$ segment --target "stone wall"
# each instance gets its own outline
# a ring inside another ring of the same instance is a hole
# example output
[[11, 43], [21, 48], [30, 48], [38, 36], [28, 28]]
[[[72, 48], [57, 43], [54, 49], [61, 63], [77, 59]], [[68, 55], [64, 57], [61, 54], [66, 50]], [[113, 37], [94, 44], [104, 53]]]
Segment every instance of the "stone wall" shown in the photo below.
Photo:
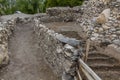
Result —
[[[69, 41], [68, 40], [68, 44], [62, 38], [64, 37], [63, 35], [56, 33], [52, 30], [50, 30], [43, 25], [41, 24], [40, 23], [36, 18], [35, 21], [35, 33], [38, 39], [37, 41], [38, 41], [39, 46], [41, 53], [44, 57], [45, 60], [52, 69], [57, 75], [58, 76], [63, 78], [63, 80], [65, 79], [66, 80], [74, 80], [73, 78], [77, 75], [75, 73], [76, 69], [75, 71], [76, 67], [76, 63], [77, 63], [76, 61], [79, 56], [79, 54], [81, 54], [77, 48], [70, 46], [71, 44], [72, 46], [72, 43], [71, 42], [74, 41], [75, 41], [75, 45], [78, 44], [79, 46], [79, 40], [78, 40], [71, 38], [66, 37], [66, 39], [72, 40], [71, 41]], [[62, 40], [64, 41], [62, 42], [61, 42]], [[69, 42], [71, 43], [70, 44], [70, 45], [69, 44]]]
[[16, 15], [18, 14], [12, 14], [14, 15], [9, 15], [0, 17], [0, 21], [1, 19], [0, 24], [0, 68], [8, 64], [9, 62], [9, 56], [8, 52], [9, 54], [8, 49], [8, 41], [10, 36], [11, 38], [11, 36], [14, 32], [14, 28], [15, 26], [18, 22], [23, 23], [29, 22], [29, 21], [33, 19], [31, 17], [27, 15], [27, 17], [24, 13], [24, 16], [19, 15], [21, 14]]
[[[119, 38], [120, 30], [120, 25], [119, 12], [118, 12], [120, 7], [119, 7], [118, 3], [113, 1], [108, 5], [101, 3], [96, 0], [96, 2], [86, 1], [84, 3], [81, 7], [75, 7], [71, 8], [67, 7], [68, 8], [60, 7], [56, 7], [47, 9], [47, 13], [45, 14], [41, 14], [35, 15], [31, 17], [31, 16], [21, 18], [19, 17], [18, 16], [11, 20], [7, 20], [6, 22], [1, 22], [0, 25], [0, 65], [8, 63], [9, 59], [8, 61], [8, 38], [12, 33], [13, 29], [14, 31], [15, 23], [18, 22], [27, 22], [31, 20], [35, 17], [38, 19], [34, 19], [35, 23], [35, 25], [34, 29], [37, 39], [41, 53], [44, 57], [45, 60], [52, 69], [57, 75], [61, 77], [64, 74], [68, 76], [68, 75], [72, 78], [74, 75], [75, 77], [75, 66], [73, 66], [75, 63], [75, 59], [78, 54], [74, 54], [75, 52], [79, 53], [78, 50], [71, 46], [67, 44], [60, 42], [57, 38], [58, 35], [62, 35], [56, 33], [52, 30], [50, 30], [43, 25], [41, 25], [41, 22], [60, 22], [64, 21], [68, 22], [71, 21], [75, 21], [77, 20], [80, 24], [84, 31], [84, 32], [88, 34], [88, 38], [89, 38], [94, 41], [107, 42], [117, 44], [119, 47], [120, 41], [120, 36]], [[111, 16], [108, 21], [106, 25], [105, 23], [104, 26], [100, 24], [94, 24], [93, 20], [91, 20], [95, 17], [99, 16], [99, 14], [106, 8], [110, 8], [111, 12]], [[79, 18], [79, 19], [76, 18], [80, 17]], [[66, 78], [65, 80], [67, 80]], [[108, 27], [105, 27], [106, 26]]]
[[[73, 53], [78, 51], [78, 50], [71, 46], [65, 43], [64, 44], [58, 40], [59, 36], [63, 36], [63, 35], [56, 33], [52, 30], [50, 30], [44, 26], [39, 23], [42, 22], [38, 20], [34, 20], [35, 21], [35, 25], [34, 30], [36, 35], [38, 39], [38, 41], [37, 39], [40, 49], [42, 56], [43, 54], [44, 59], [57, 75], [58, 77], [62, 78], [63, 75], [63, 79], [68, 80], [72, 78], [74, 78], [75, 74], [75, 66], [72, 66], [76, 64], [75, 60], [77, 59], [76, 56], [79, 56], [75, 54], [75, 56]], [[1, 34], [0, 39], [0, 66], [2, 66], [6, 64], [8, 64], [9, 60], [8, 47], [8, 41], [9, 37], [13, 34], [15, 25], [18, 23], [24, 23], [28, 22], [32, 20], [33, 21], [34, 17], [38, 17], [40, 16], [35, 16], [35, 15], [31, 17], [32, 16], [23, 17], [17, 16], [13, 18], [12, 16], [15, 16], [13, 15], [12, 14], [10, 19], [7, 19], [7, 18], [4, 20], [0, 22], [1, 23], [0, 26], [0, 36]], [[73, 38], [71, 38], [70, 44], [74, 44], [73, 43], [72, 41], [76, 41], [75, 45], [79, 43], [79, 40], [77, 40]], [[69, 79], [64, 79], [67, 78]], [[4, 19], [4, 17], [2, 18]], [[68, 37], [67, 39], [69, 39]]]
[[76, 6], [78, 7], [69, 8], [71, 7], [55, 7], [49, 8], [46, 10], [46, 14], [38, 15], [40, 16], [39, 20], [42, 22], [64, 22], [62, 21], [67, 22], [77, 21], [75, 20], [79, 17], [81, 17], [82, 12], [83, 12], [80, 7], [81, 6]]
[[[119, 0], [92, 0], [88, 1], [85, 1], [83, 5], [81, 6], [84, 12], [83, 13], [82, 17], [78, 19], [79, 23], [83, 29], [85, 33], [89, 34], [88, 35], [88, 38], [92, 41], [97, 41], [101, 43], [105, 43], [104, 42], [111, 44], [115, 44], [119, 46], [120, 46], [120, 4], [119, 6], [120, 2]], [[104, 13], [104, 18], [103, 16]]]
[[5, 65], [8, 64], [9, 60], [8, 51], [8, 39], [11, 35], [14, 29], [15, 23], [15, 21], [13, 20], [9, 20], [5, 22], [0, 22], [0, 67]]

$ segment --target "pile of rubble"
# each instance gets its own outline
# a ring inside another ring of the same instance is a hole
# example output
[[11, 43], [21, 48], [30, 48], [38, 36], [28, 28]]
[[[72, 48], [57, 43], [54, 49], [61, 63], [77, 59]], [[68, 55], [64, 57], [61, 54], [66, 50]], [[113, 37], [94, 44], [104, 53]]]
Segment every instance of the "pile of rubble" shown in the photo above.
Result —
[[112, 1], [107, 3], [109, 4], [105, 4], [108, 2], [97, 1], [99, 0], [95, 0], [93, 1], [85, 1], [84, 6], [83, 4], [82, 8], [84, 11], [82, 18], [78, 19], [79, 22], [80, 20], [80, 23], [84, 30], [88, 35], [88, 37], [92, 40], [94, 40], [102, 42], [107, 41], [111, 43], [114, 43], [120, 45], [120, 35], [119, 37], [120, 33], [120, 1], [118, 0], [119, 1], [112, 0], [114, 1], [110, 0]]
[[83, 16], [76, 20], [79, 22], [85, 33], [87, 33], [88, 37], [89, 38], [93, 41], [96, 41], [101, 43], [102, 42], [106, 42], [110, 44], [114, 44], [113, 43], [118, 46], [120, 46], [120, 0], [92, 0], [88, 1], [85, 1], [81, 8], [82, 12], [83, 10]]

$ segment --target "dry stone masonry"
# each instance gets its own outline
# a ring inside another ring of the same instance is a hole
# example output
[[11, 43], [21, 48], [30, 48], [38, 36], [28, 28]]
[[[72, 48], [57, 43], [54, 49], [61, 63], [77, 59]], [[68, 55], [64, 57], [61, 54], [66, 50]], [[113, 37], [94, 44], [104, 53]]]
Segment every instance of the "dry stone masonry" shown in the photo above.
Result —
[[[17, 23], [25, 23], [30, 21], [34, 19], [35, 23], [35, 25], [34, 30], [36, 35], [38, 39], [38, 43], [41, 51], [41, 53], [44, 57], [45, 60], [48, 64], [58, 76], [59, 77], [60, 77], [64, 80], [72, 79], [74, 80], [74, 79], [76, 75], [76, 63], [77, 59], [80, 55], [81, 54], [81, 50], [80, 50], [74, 47], [76, 47], [79, 45], [80, 45], [81, 41], [77, 40], [73, 38], [69, 38], [57, 33], [56, 33], [52, 30], [50, 30], [44, 26], [40, 24], [42, 22], [33, 18], [36, 17], [38, 18], [39, 16], [33, 15], [35, 16], [25, 16], [21, 17], [22, 14], [14, 14], [12, 15], [8, 15], [9, 17], [9, 19], [4, 16], [0, 19], [2, 19], [1, 22], [0, 35], [1, 33], [0, 42], [0, 51], [1, 49], [0, 58], [0, 66], [2, 66], [6, 64], [8, 64], [9, 60], [8, 49], [8, 40], [10, 36], [14, 33], [14, 28]], [[41, 13], [40, 16], [41, 16], [44, 17]], [[75, 46], [73, 47], [71, 46]]]
[[[76, 24], [80, 24], [80, 28], [81, 26], [83, 30], [87, 35], [87, 39], [88, 38], [92, 41], [96, 41], [100, 43], [105, 43], [112, 44], [108, 46], [110, 46], [114, 47], [119, 53], [120, 49], [120, 0], [85, 0], [84, 4], [81, 6], [71, 8], [67, 7], [66, 8], [62, 7], [56, 7], [47, 9], [47, 12], [45, 13], [38, 14], [31, 16], [32, 15], [26, 16], [25, 14], [21, 14], [17, 15], [15, 14], [10, 16], [9, 20], [4, 20], [0, 22], [0, 66], [7, 64], [9, 62], [8, 49], [8, 40], [14, 30], [15, 24], [24, 22], [25, 23], [31, 21], [31, 20], [34, 21], [34, 31], [37, 38], [38, 43], [41, 53], [44, 57], [45, 60], [48, 64], [58, 76], [62, 78], [62, 80], [74, 80], [74, 79], [76, 75], [76, 68], [77, 62], [78, 57], [81, 57], [82, 53], [82, 48], [78, 49], [78, 46], [81, 46], [81, 41], [73, 38], [69, 38], [57, 33], [52, 30], [49, 30], [46, 26], [42, 25], [42, 23], [51, 22], [63, 22], [77, 21]], [[21, 15], [24, 15], [22, 18]], [[14, 19], [13, 17], [14, 15]]]
[[9, 60], [8, 51], [8, 39], [11, 35], [14, 29], [15, 24], [14, 20], [9, 21], [11, 20], [6, 21], [8, 22], [0, 22], [0, 67], [4, 65], [8, 64]]
[[8, 64], [9, 62], [9, 56], [8, 52], [9, 54], [8, 49], [8, 44], [9, 36], [10, 38], [13, 33], [14, 33], [14, 29], [17, 22], [22, 22], [20, 23], [24, 22], [25, 23], [30, 21], [31, 20], [32, 20], [30, 16], [29, 17], [27, 16], [23, 16], [23, 14], [21, 18], [20, 16], [22, 15], [17, 14], [19, 15], [16, 14], [12, 14], [14, 15], [3, 16], [0, 18], [1, 22], [0, 23], [0, 67], [1, 67]]
[[56, 74], [60, 77], [62, 77], [62, 80], [74, 80], [74, 78], [76, 75], [76, 68], [77, 62], [76, 62], [79, 56], [83, 54], [82, 53], [81, 50], [80, 50], [76, 48], [71, 46], [76, 46], [80, 45], [80, 41], [73, 38], [69, 38], [64, 36], [61, 34], [56, 33], [52, 30], [50, 30], [43, 25], [41, 24], [40, 23], [36, 18], [35, 21], [35, 34], [37, 35], [38, 39], [38, 41], [37, 39], [41, 52], [43, 55], [46, 61], [51, 67]]
[[82, 11], [83, 9], [83, 13], [82, 17], [78, 18], [77, 20], [80, 24], [84, 31], [89, 36], [87, 37], [91, 39], [91, 41], [96, 41], [100, 43], [104, 43], [115, 44], [119, 49], [120, 45], [120, 33], [119, 35], [120, 31], [120, 1], [118, 0], [92, 0], [88, 1], [83, 2], [85, 3], [81, 6]]
[[82, 12], [80, 6], [76, 6], [78, 7], [69, 8], [71, 7], [57, 7], [49, 8], [46, 10], [46, 14], [42, 14], [34, 15], [38, 18], [39, 18], [40, 21], [45, 23], [46, 21], [46, 23], [51, 22], [69, 22], [76, 21], [76, 18], [81, 17]]

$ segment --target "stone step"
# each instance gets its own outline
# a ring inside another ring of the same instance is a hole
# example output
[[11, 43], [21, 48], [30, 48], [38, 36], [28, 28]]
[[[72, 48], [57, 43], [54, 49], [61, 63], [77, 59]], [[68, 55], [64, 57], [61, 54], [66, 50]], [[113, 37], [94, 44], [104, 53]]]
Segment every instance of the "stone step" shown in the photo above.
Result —
[[89, 65], [98, 63], [97, 64], [99, 63], [100, 65], [101, 63], [104, 64], [114, 64], [119, 62], [116, 60], [116, 59], [108, 57], [93, 57], [91, 58], [92, 57], [88, 58], [87, 63]]
[[120, 65], [116, 64], [118, 65], [114, 64], [113, 65], [111, 64], [101, 64], [97, 63], [99, 64], [93, 64], [95, 65], [91, 64], [93, 65], [89, 65], [93, 70], [98, 71], [120, 71]]
[[[120, 80], [120, 71], [95, 71], [96, 74], [98, 74], [98, 76], [104, 80]], [[113, 76], [114, 76], [114, 77], [113, 78]]]
[[89, 56], [87, 57], [91, 57], [89, 58], [94, 57], [103, 57], [108, 58], [109, 56], [103, 54], [97, 53], [91, 53], [87, 55]]

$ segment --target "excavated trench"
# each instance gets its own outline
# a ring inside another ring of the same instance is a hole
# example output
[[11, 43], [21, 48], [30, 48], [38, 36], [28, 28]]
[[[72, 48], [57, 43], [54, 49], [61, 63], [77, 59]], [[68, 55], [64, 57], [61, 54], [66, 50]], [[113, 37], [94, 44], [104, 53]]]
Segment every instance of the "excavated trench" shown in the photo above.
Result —
[[[119, 60], [114, 57], [108, 55], [103, 52], [102, 53], [97, 50], [94, 48], [95, 46], [91, 44], [91, 46], [90, 50], [88, 54], [88, 59], [86, 63], [87, 65], [93, 69], [93, 71], [99, 75], [102, 80], [120, 80], [120, 64]], [[55, 30], [57, 32], [69, 37], [73, 37], [77, 39], [83, 40], [83, 42], [85, 38], [84, 38], [85, 36], [81, 34], [84, 34], [80, 28], [79, 25], [73, 22], [71, 23], [72, 22], [68, 23], [70, 22], [66, 23], [62, 22], [61, 23], [53, 22], [55, 23], [50, 23], [44, 24], [51, 29]], [[110, 53], [115, 55], [117, 53], [113, 51], [114, 52]], [[86, 48], [85, 46], [84, 49]], [[82, 79], [85, 80], [87, 79]], [[85, 51], [84, 52], [85, 54]]]
[[50, 67], [44, 62], [43, 57], [40, 50], [39, 50], [38, 46], [36, 42], [35, 36], [33, 32], [33, 23], [31, 22], [25, 24], [24, 23], [22, 24], [23, 23], [18, 23], [15, 27], [14, 33], [9, 40], [9, 51], [10, 61], [9, 65], [1, 69], [0, 70], [0, 80], [58, 80], [58, 79], [52, 71]]
[[[29, 22], [27, 23], [18, 23], [15, 27], [14, 33], [9, 40], [9, 51], [10, 61], [9, 65], [5, 67], [0, 70], [0, 80], [59, 80], [59, 78], [54, 74], [52, 69], [46, 63], [43, 58], [45, 58], [44, 57], [41, 52], [38, 45], [37, 40], [34, 33], [34, 24], [33, 22]], [[118, 60], [113, 57], [107, 56], [109, 55], [102, 54], [96, 51], [96, 49], [92, 49], [89, 53], [87, 62], [85, 62], [104, 80], [120, 80], [120, 65]], [[82, 40], [83, 38], [85, 39], [82, 31], [79, 26], [79, 24], [77, 24], [74, 22], [53, 22], [49, 23], [44, 23], [48, 28], [54, 30], [54, 31], [62, 34], [69, 37], [78, 39]], [[86, 80], [85, 78], [84, 80]]]
[[[75, 80], [72, 78], [75, 78], [76, 74], [76, 66], [73, 61], [75, 61], [73, 59], [74, 52], [69, 51], [69, 49], [64, 45], [68, 44], [66, 39], [71, 39], [75, 41], [76, 40], [72, 38], [77, 38], [76, 43], [80, 44], [80, 41], [84, 41], [85, 44], [89, 36], [82, 31], [81, 26], [88, 33], [89, 33], [89, 29], [90, 27], [90, 32], [93, 31], [94, 37], [91, 37], [91, 40], [99, 36], [101, 36], [101, 32], [103, 38], [106, 37], [115, 38], [117, 37], [119, 33], [119, 29], [116, 27], [119, 27], [119, 4], [120, 0], [112, 0], [114, 1], [106, 0], [100, 0], [102, 1], [97, 0], [91, 1], [85, 0], [85, 3], [81, 6], [71, 8], [67, 7], [63, 8], [64, 7], [56, 7], [47, 9], [46, 13], [44, 14], [30, 15], [22, 14], [24, 13], [0, 17], [0, 21], [6, 21], [1, 24], [0, 22], [1, 29], [0, 27], [0, 30], [4, 32], [6, 28], [8, 33], [4, 33], [2, 34], [6, 34], [2, 36], [6, 38], [2, 40], [6, 42], [6, 44], [1, 43], [0, 50], [2, 51], [2, 48], [4, 48], [3, 50], [6, 50], [6, 53], [1, 51], [0, 60], [1, 58], [0, 63], [2, 63], [7, 62], [8, 58], [7, 53], [7, 46], [9, 49], [10, 62], [5, 68], [5, 66], [1, 69], [0, 70], [0, 80], [59, 80], [58, 76], [63, 78], [64, 77], [68, 79], [62, 79], [65, 80]], [[90, 44], [90, 48], [88, 54], [88, 59], [85, 63], [92, 68], [98, 75], [103, 80], [120, 80], [120, 56], [119, 52], [116, 47], [119, 42], [109, 45], [111, 43], [111, 39], [109, 44], [105, 43], [100, 44], [96, 42], [91, 41]], [[12, 27], [17, 18], [20, 21], [24, 23], [17, 23], [14, 30], [14, 34], [10, 37], [10, 28], [14, 28], [14, 27]], [[99, 29], [99, 25], [96, 24], [96, 22], [101, 24], [105, 23], [106, 24]], [[83, 54], [84, 52], [85, 54], [86, 46], [87, 45], [82, 45]], [[6, 45], [8, 43], [6, 40], [9, 36], [9, 45]], [[86, 75], [81, 75], [83, 78], [83, 80], [87, 80], [88, 79], [84, 79]], [[111, 10], [107, 12], [103, 11], [107, 9], [108, 8]], [[34, 22], [28, 22], [29, 20], [33, 20], [34, 17]], [[72, 57], [72, 59], [67, 59], [68, 57]], [[107, 22], [107, 19], [108, 15], [109, 17]], [[94, 24], [94, 18], [96, 19]], [[44, 25], [41, 25], [42, 21]], [[67, 38], [63, 36], [63, 35], [67, 36]], [[64, 41], [64, 44], [62, 44], [62, 41]], [[80, 47], [77, 44], [77, 48]], [[76, 22], [71, 22], [71, 21], [75, 21]], [[105, 15], [104, 17], [101, 15]], [[109, 31], [110, 29], [110, 33], [109, 35]], [[105, 32], [105, 36], [103, 32]], [[13, 20], [13, 25], [12, 23]], [[48, 30], [51, 29], [53, 30]], [[56, 34], [59, 33], [61, 34]], [[76, 47], [75, 45], [74, 48]], [[67, 53], [67, 58], [66, 56]]]

